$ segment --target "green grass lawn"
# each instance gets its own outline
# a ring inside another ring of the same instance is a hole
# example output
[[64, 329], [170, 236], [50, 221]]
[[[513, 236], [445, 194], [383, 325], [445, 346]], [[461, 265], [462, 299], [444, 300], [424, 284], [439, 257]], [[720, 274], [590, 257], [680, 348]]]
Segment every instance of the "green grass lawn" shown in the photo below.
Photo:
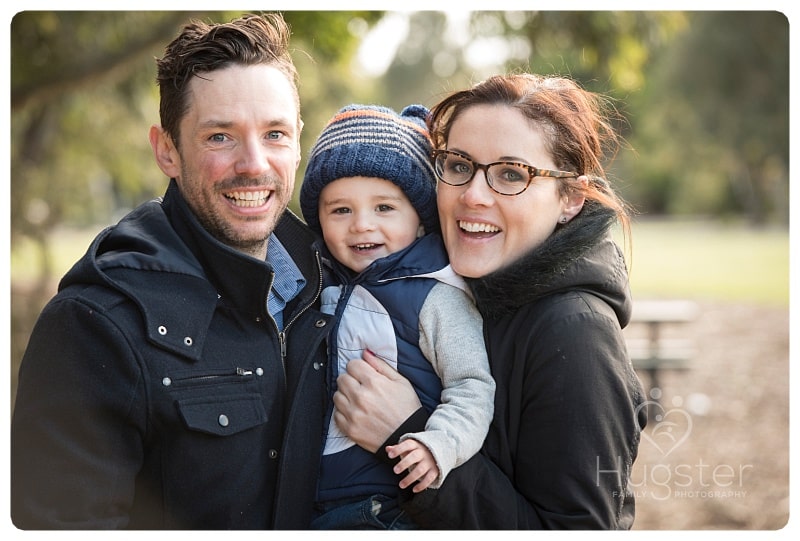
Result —
[[741, 225], [733, 225], [701, 221], [650, 221], [638, 219], [632, 225], [632, 257], [629, 263], [632, 291], [635, 298], [682, 298], [754, 302], [789, 307], [789, 229], [768, 228], [756, 229]]
[[[682, 298], [757, 302], [789, 307], [789, 230], [775, 228], [753, 229], [743, 225], [729, 225], [708, 221], [654, 221], [637, 219], [632, 226], [631, 288], [635, 298]], [[84, 253], [92, 237], [99, 231], [100, 227], [86, 232], [66, 231], [58, 234], [52, 241], [54, 267], [59, 278]], [[38, 263], [31, 246], [25, 243], [12, 247], [11, 261], [12, 281], [37, 278]]]

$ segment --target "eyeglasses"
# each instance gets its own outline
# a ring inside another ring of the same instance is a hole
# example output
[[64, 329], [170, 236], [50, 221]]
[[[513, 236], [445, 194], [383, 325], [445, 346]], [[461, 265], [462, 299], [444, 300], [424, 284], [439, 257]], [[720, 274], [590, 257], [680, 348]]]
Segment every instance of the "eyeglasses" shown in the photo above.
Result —
[[488, 164], [480, 164], [457, 152], [446, 150], [434, 150], [432, 154], [434, 161], [434, 168], [437, 178], [448, 185], [459, 186], [469, 183], [474, 177], [477, 170], [483, 170], [486, 181], [490, 188], [499, 194], [503, 195], [512, 196], [520, 194], [527, 189], [534, 177], [571, 178], [578, 177], [578, 173], [553, 170], [542, 169], [518, 162], [495, 162]]

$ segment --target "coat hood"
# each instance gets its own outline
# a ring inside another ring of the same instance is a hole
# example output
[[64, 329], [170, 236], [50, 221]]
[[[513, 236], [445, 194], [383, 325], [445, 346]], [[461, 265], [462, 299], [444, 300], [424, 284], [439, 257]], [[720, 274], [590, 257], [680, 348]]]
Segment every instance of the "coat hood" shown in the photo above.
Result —
[[104, 230], [94, 239], [86, 253], [60, 281], [59, 291], [73, 286], [82, 287], [99, 286], [115, 290], [137, 305], [142, 315], [148, 340], [161, 347], [196, 361], [201, 357], [207, 331], [219, 296], [208, 280], [200, 263], [173, 227], [165, 207], [176, 205], [177, 190], [171, 186], [163, 200], [159, 198], [143, 204], [124, 217], [119, 223]]
[[559, 227], [546, 241], [507, 266], [483, 277], [466, 279], [472, 290], [481, 313], [486, 319], [495, 319], [512, 313], [522, 306], [548, 295], [568, 290], [580, 290], [596, 295], [609, 304], [614, 310], [623, 328], [629, 322], [631, 310], [631, 301], [627, 270], [622, 252], [610, 236], [610, 229], [616, 219], [614, 212], [588, 200], [582, 211], [571, 222]]
[[[164, 199], [160, 197], [143, 204], [124, 217], [118, 224], [106, 228], [93, 240], [86, 253], [61, 280], [59, 290], [74, 284], [91, 285], [89, 284], [114, 285], [107, 274], [115, 269], [124, 269], [165, 273], [189, 274], [198, 277], [203, 277], [203, 269], [184, 241], [178, 235], [170, 222], [165, 206], [169, 205], [169, 201], [180, 197], [176, 187], [171, 185]], [[178, 201], [172, 201], [177, 207]]]

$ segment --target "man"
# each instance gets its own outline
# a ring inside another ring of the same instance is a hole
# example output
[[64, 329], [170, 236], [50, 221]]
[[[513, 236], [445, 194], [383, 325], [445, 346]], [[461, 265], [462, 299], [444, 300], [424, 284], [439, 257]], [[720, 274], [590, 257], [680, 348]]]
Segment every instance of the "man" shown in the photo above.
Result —
[[289, 30], [280, 15], [247, 16], [226, 24], [188, 23], [158, 62], [161, 126], [151, 127], [150, 140], [158, 166], [171, 179], [164, 198], [146, 203], [97, 237], [86, 255], [63, 277], [58, 293], [40, 315], [21, 366], [11, 440], [11, 513], [14, 524], [21, 529], [169, 529], [304, 528], [309, 524], [321, 450], [326, 389], [323, 366], [328, 317], [318, 310], [322, 276], [319, 255], [312, 251], [313, 233], [287, 209], [300, 159], [299, 138], [301, 127], [295, 68], [288, 53]]

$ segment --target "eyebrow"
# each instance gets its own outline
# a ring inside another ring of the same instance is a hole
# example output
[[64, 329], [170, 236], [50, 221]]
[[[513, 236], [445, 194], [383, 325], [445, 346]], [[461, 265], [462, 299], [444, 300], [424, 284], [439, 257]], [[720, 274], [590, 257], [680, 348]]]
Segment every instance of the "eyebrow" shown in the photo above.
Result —
[[[352, 199], [346, 196], [344, 197], [340, 197], [333, 199], [329, 199], [321, 198], [320, 203], [326, 206], [335, 205], [345, 203], [351, 203]], [[388, 195], [381, 194], [376, 196], [372, 197], [373, 202], [394, 201], [403, 201], [403, 198], [400, 196]]]
[[215, 128], [225, 128], [229, 127], [233, 125], [233, 123], [229, 121], [225, 121], [215, 120], [207, 120], [200, 123], [199, 126], [200, 129]]
[[[220, 128], [226, 129], [237, 125], [234, 121], [212, 119], [203, 121], [199, 125], [199, 129]], [[296, 124], [286, 119], [274, 119], [266, 123], [267, 128], [283, 127], [292, 128], [296, 127]]]
[[[497, 159], [492, 161], [491, 163], [504, 162], [512, 162], [521, 163], [529, 165], [529, 161], [523, 158], [514, 156], [501, 156]], [[447, 150], [460, 153], [476, 162], [473, 156], [469, 153], [463, 150], [456, 148], [448, 148]]]

